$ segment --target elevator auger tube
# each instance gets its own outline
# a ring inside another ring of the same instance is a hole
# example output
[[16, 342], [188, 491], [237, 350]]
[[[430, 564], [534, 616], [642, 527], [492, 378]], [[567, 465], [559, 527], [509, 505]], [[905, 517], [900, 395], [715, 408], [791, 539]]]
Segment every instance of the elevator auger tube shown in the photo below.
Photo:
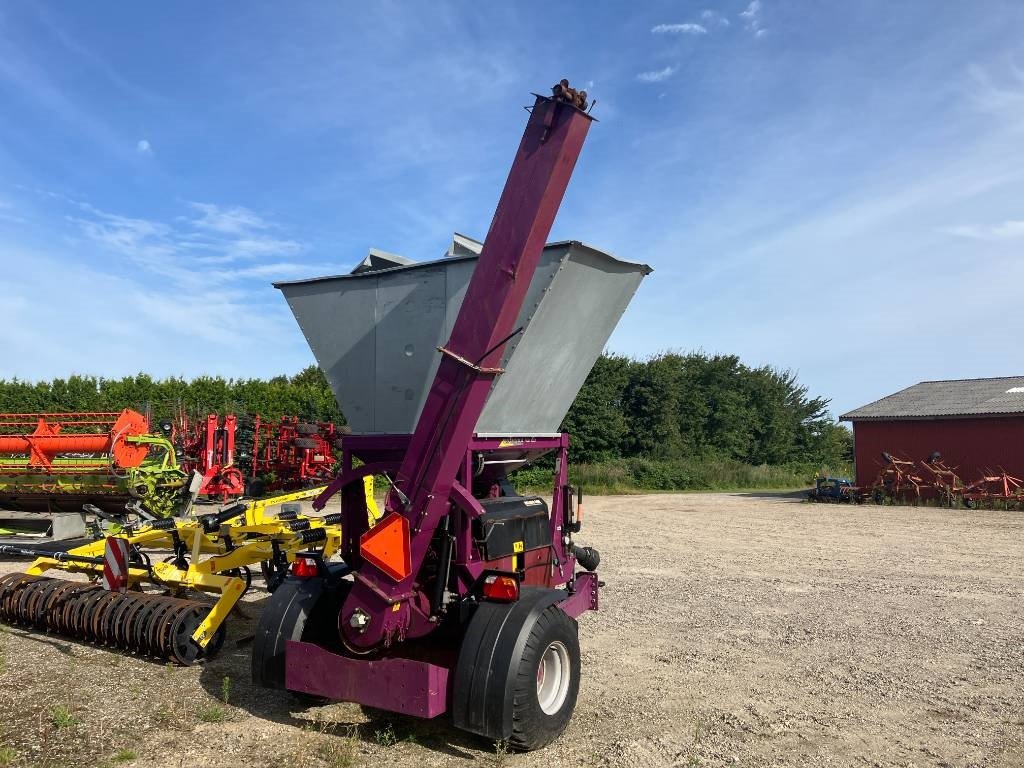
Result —
[[[267, 604], [254, 640], [253, 673], [256, 683], [431, 719], [449, 711], [456, 726], [527, 750], [541, 747], [558, 737], [570, 719], [579, 689], [580, 657], [576, 617], [598, 607], [597, 553], [573, 542], [580, 529], [575, 493], [566, 480], [569, 437], [556, 430], [649, 266], [621, 261], [577, 241], [546, 242], [591, 123], [585, 95], [561, 81], [549, 96], [537, 96], [484, 243], [462, 239], [466, 253], [425, 264], [390, 262], [382, 268], [360, 267], [350, 275], [279, 283], [353, 430], [342, 439], [341, 472], [314, 506], [341, 492], [343, 566], [288, 579]], [[518, 495], [507, 473], [553, 451], [556, 456], [551, 499]], [[368, 530], [361, 492], [362, 478], [384, 474], [391, 483], [383, 519]]]

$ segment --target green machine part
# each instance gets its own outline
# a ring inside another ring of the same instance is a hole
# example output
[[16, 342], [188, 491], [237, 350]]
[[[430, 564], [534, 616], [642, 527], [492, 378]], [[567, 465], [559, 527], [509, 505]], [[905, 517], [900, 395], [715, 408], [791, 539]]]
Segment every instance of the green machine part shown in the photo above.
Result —
[[119, 467], [110, 459], [75, 457], [59, 457], [52, 460], [50, 470], [30, 466], [29, 458], [6, 458], [0, 470], [0, 506], [25, 511], [79, 511], [83, 503], [90, 503], [114, 513], [123, 513], [125, 504], [135, 499], [150, 513], [159, 517], [172, 516], [182, 503], [190, 475], [178, 465], [173, 444], [162, 435], [133, 435], [124, 438], [125, 442], [148, 447], [146, 456], [138, 466], [127, 468]]

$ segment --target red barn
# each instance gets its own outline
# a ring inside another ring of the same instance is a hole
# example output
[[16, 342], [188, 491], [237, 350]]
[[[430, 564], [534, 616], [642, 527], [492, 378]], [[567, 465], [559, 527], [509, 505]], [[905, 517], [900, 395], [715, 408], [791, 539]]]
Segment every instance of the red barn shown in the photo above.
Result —
[[955, 469], [963, 481], [972, 482], [989, 470], [1004, 470], [1012, 476], [1024, 478], [1024, 377], [996, 378], [922, 382], [845, 414], [839, 418], [853, 423], [855, 450], [856, 485], [869, 485], [873, 483], [883, 462], [881, 455], [883, 451], [899, 458], [922, 460], [938, 450], [947, 465]]

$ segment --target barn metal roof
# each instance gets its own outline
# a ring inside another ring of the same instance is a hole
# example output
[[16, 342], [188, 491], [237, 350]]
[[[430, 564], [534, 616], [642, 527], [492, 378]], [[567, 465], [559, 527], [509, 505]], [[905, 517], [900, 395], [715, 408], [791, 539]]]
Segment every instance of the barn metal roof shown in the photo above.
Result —
[[1024, 414], [1024, 376], [1011, 377], [987, 378], [922, 382], [842, 415], [839, 419], [847, 421], [868, 420], [925, 419], [952, 417], [1001, 416]]

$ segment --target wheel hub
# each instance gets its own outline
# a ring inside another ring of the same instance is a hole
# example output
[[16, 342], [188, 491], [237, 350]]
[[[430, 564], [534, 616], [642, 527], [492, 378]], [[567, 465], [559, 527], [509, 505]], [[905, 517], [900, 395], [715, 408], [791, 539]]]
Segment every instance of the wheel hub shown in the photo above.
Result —
[[568, 651], [565, 645], [558, 640], [549, 645], [541, 656], [537, 671], [537, 694], [539, 706], [545, 714], [552, 715], [558, 712], [565, 702], [569, 688], [571, 673], [571, 668]]

